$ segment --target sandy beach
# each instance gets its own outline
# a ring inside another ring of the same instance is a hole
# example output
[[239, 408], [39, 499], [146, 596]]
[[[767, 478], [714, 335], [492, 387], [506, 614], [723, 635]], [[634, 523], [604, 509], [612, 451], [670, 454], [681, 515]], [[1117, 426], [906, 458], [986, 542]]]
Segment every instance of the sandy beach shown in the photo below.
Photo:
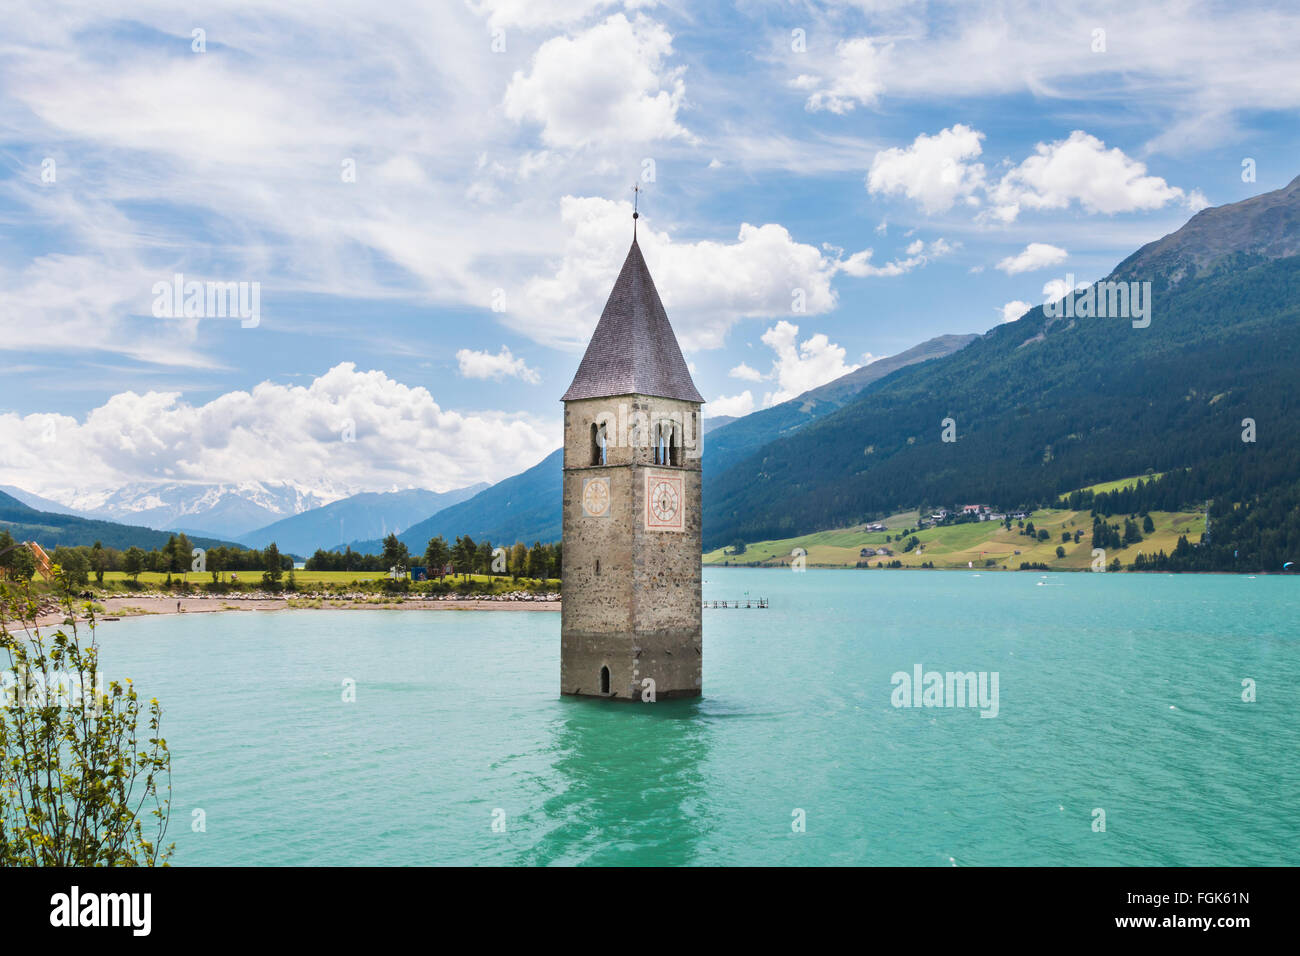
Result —
[[[98, 621], [149, 615], [263, 611], [277, 611], [293, 609], [366, 610], [418, 610], [439, 611], [462, 610], [487, 611], [559, 611], [562, 603], [551, 595], [538, 595], [534, 598], [479, 598], [397, 597], [384, 595], [330, 596], [303, 595], [291, 597], [281, 597], [224, 595], [176, 597], [132, 595], [95, 599], [105, 610], [97, 614]], [[37, 620], [38, 626], [56, 625], [66, 619], [66, 615], [61, 609], [43, 614]], [[78, 621], [85, 620], [85, 615], [78, 613]]]

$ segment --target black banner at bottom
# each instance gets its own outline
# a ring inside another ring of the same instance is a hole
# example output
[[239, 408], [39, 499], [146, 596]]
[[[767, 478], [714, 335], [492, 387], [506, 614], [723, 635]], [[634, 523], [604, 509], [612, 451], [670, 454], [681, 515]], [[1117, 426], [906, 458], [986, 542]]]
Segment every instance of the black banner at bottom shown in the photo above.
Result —
[[1001, 939], [1133, 937], [1146, 941], [1203, 939], [1230, 946], [1257, 929], [1283, 930], [1287, 920], [1280, 913], [1295, 874], [1286, 869], [1085, 869], [673, 870], [637, 869], [538, 874], [527, 870], [169, 868], [152, 870], [13, 869], [0, 871], [7, 942], [48, 935], [128, 943], [272, 940], [338, 942], [345, 938], [458, 930], [499, 934], [542, 932], [551, 940], [580, 924], [599, 925], [629, 906], [649, 937], [725, 934], [731, 944], [757, 930], [765, 934], [792, 919], [804, 933], [813, 921], [821, 930], [846, 929], [858, 937], [893, 930], [914, 934], [918, 944], [935, 932], [950, 944], [965, 938], [961, 927]]

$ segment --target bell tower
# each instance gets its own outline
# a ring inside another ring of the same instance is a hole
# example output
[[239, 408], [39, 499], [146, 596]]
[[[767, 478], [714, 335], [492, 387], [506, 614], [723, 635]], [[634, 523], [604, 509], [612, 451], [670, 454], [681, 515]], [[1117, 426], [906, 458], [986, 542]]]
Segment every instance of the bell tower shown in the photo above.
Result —
[[702, 691], [700, 395], [696, 389], [635, 237], [572, 384], [564, 395], [563, 570], [561, 694], [640, 700], [698, 696]]

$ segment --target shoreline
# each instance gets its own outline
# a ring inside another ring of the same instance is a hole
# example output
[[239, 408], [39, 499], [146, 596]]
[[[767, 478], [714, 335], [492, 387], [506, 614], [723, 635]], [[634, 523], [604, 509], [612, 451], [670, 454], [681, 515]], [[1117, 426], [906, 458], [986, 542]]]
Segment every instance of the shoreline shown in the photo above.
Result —
[[[535, 611], [558, 612], [562, 603], [547, 596], [531, 599], [388, 597], [360, 598], [310, 595], [290, 598], [248, 597], [224, 595], [179, 597], [133, 596], [94, 599], [105, 610], [96, 614], [97, 623], [134, 617], [257, 611], [318, 610]], [[37, 627], [57, 626], [67, 618], [61, 608], [39, 615], [36, 620]], [[76, 619], [78, 623], [85, 621], [87, 616], [78, 612]]]
[[[805, 565], [806, 570], [887, 571], [920, 571], [997, 572], [1053, 574], [1097, 573], [1086, 567], [1068, 568], [1026, 569], [999, 567], [936, 567], [924, 568], [908, 565], [898, 568], [868, 568], [845, 565], [809, 564]], [[1137, 570], [1126, 567], [1118, 571], [1107, 571], [1112, 574], [1155, 574], [1192, 576], [1199, 575], [1222, 575], [1240, 577], [1263, 576], [1298, 576], [1300, 572], [1282, 571], [1250, 571], [1214, 570], [1180, 571], [1141, 569]], [[730, 565], [702, 564], [703, 570], [790, 570], [790, 563], [782, 564], [734, 564]]]

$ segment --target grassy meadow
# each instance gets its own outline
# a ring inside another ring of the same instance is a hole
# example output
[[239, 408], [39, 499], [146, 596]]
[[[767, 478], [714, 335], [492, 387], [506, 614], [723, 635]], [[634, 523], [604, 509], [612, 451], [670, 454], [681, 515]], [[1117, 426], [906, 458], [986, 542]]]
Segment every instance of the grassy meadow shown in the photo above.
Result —
[[[1038, 541], [1020, 533], [1015, 521], [1009, 531], [999, 522], [976, 522], [924, 529], [914, 533], [920, 544], [905, 554], [897, 535], [908, 527], [915, 527], [916, 511], [893, 516], [886, 520], [887, 532], [866, 532], [865, 526], [819, 532], [790, 538], [749, 544], [744, 555], [728, 555], [729, 549], [718, 549], [703, 555], [706, 566], [745, 565], [777, 566], [790, 564], [796, 547], [806, 550], [808, 566], [853, 567], [865, 559], [873, 566], [898, 560], [907, 568], [931, 562], [936, 568], [962, 568], [1019, 569], [1021, 563], [1044, 564], [1057, 570], [1085, 570], [1092, 564], [1091, 515], [1088, 511], [1044, 509], [1033, 512], [1026, 521], [1049, 533], [1046, 541]], [[1108, 549], [1107, 560], [1119, 557], [1124, 566], [1132, 563], [1137, 554], [1172, 553], [1181, 534], [1196, 542], [1205, 529], [1203, 512], [1150, 512], [1155, 531], [1144, 535], [1144, 540], [1119, 550]], [[868, 546], [893, 548], [893, 556], [860, 557], [860, 549]], [[1056, 555], [1058, 545], [1066, 550], [1063, 559]], [[1077, 544], [1073, 541], [1076, 530], [1084, 532]], [[1108, 522], [1122, 524], [1123, 517], [1111, 517]], [[1071, 535], [1069, 543], [1061, 541], [1066, 531]]]

